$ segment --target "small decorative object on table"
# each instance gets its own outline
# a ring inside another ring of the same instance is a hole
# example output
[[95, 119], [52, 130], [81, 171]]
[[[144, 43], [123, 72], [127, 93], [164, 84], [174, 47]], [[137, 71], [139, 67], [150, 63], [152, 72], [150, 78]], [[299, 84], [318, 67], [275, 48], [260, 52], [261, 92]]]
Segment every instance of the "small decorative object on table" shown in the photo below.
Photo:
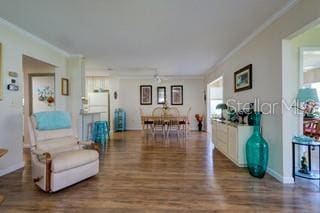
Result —
[[242, 117], [241, 118], [241, 122], [239, 123], [243, 124], [246, 124], [244, 120], [244, 119], [247, 115], [247, 112], [245, 110], [241, 109], [238, 113], [238, 116]]
[[300, 163], [301, 161], [301, 169], [300, 167], [299, 172], [303, 173], [304, 174], [310, 174], [309, 170], [308, 169], [307, 160], [305, 156], [302, 156], [301, 159]]
[[247, 112], [248, 116], [248, 125], [253, 126], [254, 124], [254, 111], [255, 113], [254, 108], [254, 103], [250, 103], [249, 107], [250, 106]]
[[202, 114], [196, 114], [195, 117], [198, 122], [198, 131], [202, 131], [202, 124], [203, 118], [204, 118]]
[[166, 110], [170, 107], [168, 105], [166, 100], [165, 103], [163, 105], [163, 109]]
[[238, 122], [239, 121], [238, 119], [238, 115], [236, 111], [231, 107], [228, 107], [228, 112], [227, 110], [228, 117], [228, 121], [234, 122]]
[[268, 145], [264, 138], [263, 138], [261, 134], [260, 129], [261, 112], [255, 112], [253, 117], [254, 119], [254, 130], [252, 135], [248, 140], [246, 144], [246, 156], [248, 169], [250, 174], [255, 177], [259, 178], [263, 178], [265, 174], [267, 168], [268, 160]]
[[219, 103], [216, 107], [216, 109], [221, 109], [221, 115], [220, 120], [225, 120], [224, 116], [223, 115], [223, 110], [228, 109], [228, 106], [226, 104], [222, 103], [220, 105]]

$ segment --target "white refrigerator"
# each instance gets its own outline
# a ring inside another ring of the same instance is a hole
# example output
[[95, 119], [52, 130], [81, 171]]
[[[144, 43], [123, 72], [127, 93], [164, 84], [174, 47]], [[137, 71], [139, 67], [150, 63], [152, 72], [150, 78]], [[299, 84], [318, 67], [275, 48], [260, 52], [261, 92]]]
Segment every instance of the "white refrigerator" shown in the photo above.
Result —
[[109, 119], [110, 113], [109, 109], [110, 111], [109, 100], [110, 102], [109, 92], [99, 92], [93, 93], [95, 92], [89, 92], [88, 95], [88, 109], [90, 113], [101, 113], [100, 118], [102, 120], [108, 121], [108, 122], [110, 126], [110, 121]]

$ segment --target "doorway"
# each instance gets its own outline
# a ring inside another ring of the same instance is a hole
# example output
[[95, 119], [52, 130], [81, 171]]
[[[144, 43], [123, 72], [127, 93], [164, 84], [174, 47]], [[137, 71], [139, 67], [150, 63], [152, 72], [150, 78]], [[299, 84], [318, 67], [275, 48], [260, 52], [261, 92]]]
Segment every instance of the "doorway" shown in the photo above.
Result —
[[23, 101], [22, 99], [23, 107], [23, 139], [24, 147], [30, 147], [30, 141], [28, 127], [28, 117], [32, 114], [36, 112], [47, 111], [55, 110], [56, 101], [55, 94], [55, 66], [49, 64], [28, 56], [24, 55], [22, 59], [23, 61], [23, 79], [24, 83], [23, 94]]
[[211, 123], [211, 119], [220, 117], [221, 113], [221, 110], [216, 108], [217, 105], [223, 103], [223, 77], [221, 76], [207, 85], [208, 96], [207, 107], [207, 130], [210, 134], [212, 132]]
[[[319, 109], [315, 108], [310, 110], [308, 101], [303, 100], [303, 96], [306, 97], [306, 95], [301, 96], [300, 94], [310, 90], [304, 88], [314, 88], [319, 94], [320, 90], [320, 20], [315, 20], [315, 21], [306, 26], [283, 41], [283, 88], [283, 108], [282, 113], [283, 121], [282, 125], [283, 129], [283, 174], [286, 183], [293, 183], [292, 174], [293, 170], [292, 147], [291, 141], [293, 136], [305, 134], [305, 125], [307, 122], [310, 112], [319, 118]], [[296, 150], [295, 155], [296, 162], [294, 167], [297, 172], [302, 167], [300, 161], [302, 157], [306, 157], [306, 152], [304, 148], [300, 148]], [[312, 168], [318, 168], [319, 163], [317, 159], [319, 159], [318, 153], [312, 153]], [[296, 110], [297, 106], [301, 109]]]

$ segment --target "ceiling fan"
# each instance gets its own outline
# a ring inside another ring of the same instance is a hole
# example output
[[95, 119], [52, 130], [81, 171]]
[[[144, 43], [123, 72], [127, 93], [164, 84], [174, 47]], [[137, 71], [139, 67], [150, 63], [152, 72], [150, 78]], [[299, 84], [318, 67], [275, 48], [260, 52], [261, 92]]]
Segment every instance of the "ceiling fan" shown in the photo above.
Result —
[[157, 68], [154, 75], [154, 78], [155, 82], [159, 84], [164, 81], [167, 81], [168, 79], [166, 76], [160, 75], [159, 74], [157, 70]]

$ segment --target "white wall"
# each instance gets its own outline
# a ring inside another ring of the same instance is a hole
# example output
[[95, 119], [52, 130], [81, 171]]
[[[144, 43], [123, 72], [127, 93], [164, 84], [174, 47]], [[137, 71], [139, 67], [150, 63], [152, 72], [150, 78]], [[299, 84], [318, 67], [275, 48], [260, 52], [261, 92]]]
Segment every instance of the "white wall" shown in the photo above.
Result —
[[82, 139], [82, 121], [80, 113], [80, 111], [82, 107], [82, 103], [81, 98], [85, 96], [85, 70], [84, 72], [85, 66], [84, 67], [85, 62], [83, 56], [72, 56], [67, 59], [67, 77], [69, 80], [69, 94], [67, 101], [67, 109], [70, 113], [71, 112], [73, 123], [73, 127], [75, 127], [77, 131], [77, 136]]
[[[56, 66], [56, 78], [60, 79], [66, 75], [66, 54], [65, 54], [39, 40], [32, 36], [0, 19], [0, 43], [2, 43], [2, 60], [3, 94], [3, 99], [0, 103], [0, 147], [8, 149], [8, 153], [0, 159], [0, 175], [8, 173], [23, 166], [23, 152], [22, 133], [23, 111], [22, 107], [23, 87], [23, 75], [22, 56], [27, 55]], [[20, 87], [20, 91], [14, 92], [8, 91], [6, 88], [6, 83], [8, 80], [8, 71], [14, 71], [18, 73], [18, 83]], [[56, 108], [64, 110], [66, 109], [66, 98], [57, 93], [56, 98], [57, 101]], [[58, 81], [56, 87], [60, 92], [60, 81]]]
[[[157, 87], [164, 86], [166, 87], [167, 101], [170, 106], [171, 102], [171, 85], [183, 85], [183, 106], [175, 105], [180, 111], [181, 114], [186, 115], [189, 107], [191, 107], [191, 129], [197, 129], [197, 123], [194, 117], [196, 113], [200, 113], [205, 114], [205, 108], [203, 95], [204, 89], [204, 80], [200, 79], [192, 79], [170, 80], [165, 81], [159, 84], [155, 83], [154, 79], [125, 79], [121, 78], [119, 82], [119, 107], [125, 110], [127, 114], [127, 129], [134, 130], [141, 129], [140, 111], [139, 108], [143, 110], [144, 114], [152, 115], [152, 110], [156, 107], [162, 107], [162, 105], [157, 103]], [[152, 105], [140, 105], [140, 85], [152, 85]]]
[[[305, 25], [311, 22], [320, 16], [320, 0], [305, 0], [299, 2], [288, 12], [275, 21], [224, 61], [223, 63], [211, 70], [206, 79], [208, 83], [223, 75], [223, 88], [225, 101], [231, 98], [244, 102], [252, 102], [255, 98], [259, 98], [261, 103], [263, 102], [280, 103], [284, 94], [282, 90], [288, 76], [282, 76], [282, 40], [299, 30]], [[276, 109], [275, 115], [265, 115], [262, 122], [263, 130], [263, 135], [268, 142], [269, 146], [269, 173], [281, 181], [286, 182], [292, 182], [289, 166], [286, 166], [291, 164], [291, 148], [286, 146], [284, 151], [283, 143], [290, 143], [290, 139], [283, 140], [282, 133], [283, 129], [283, 125], [292, 125], [289, 123], [282, 123], [281, 104]], [[236, 93], [233, 92], [233, 73], [244, 66], [249, 64], [253, 64], [253, 89]]]

